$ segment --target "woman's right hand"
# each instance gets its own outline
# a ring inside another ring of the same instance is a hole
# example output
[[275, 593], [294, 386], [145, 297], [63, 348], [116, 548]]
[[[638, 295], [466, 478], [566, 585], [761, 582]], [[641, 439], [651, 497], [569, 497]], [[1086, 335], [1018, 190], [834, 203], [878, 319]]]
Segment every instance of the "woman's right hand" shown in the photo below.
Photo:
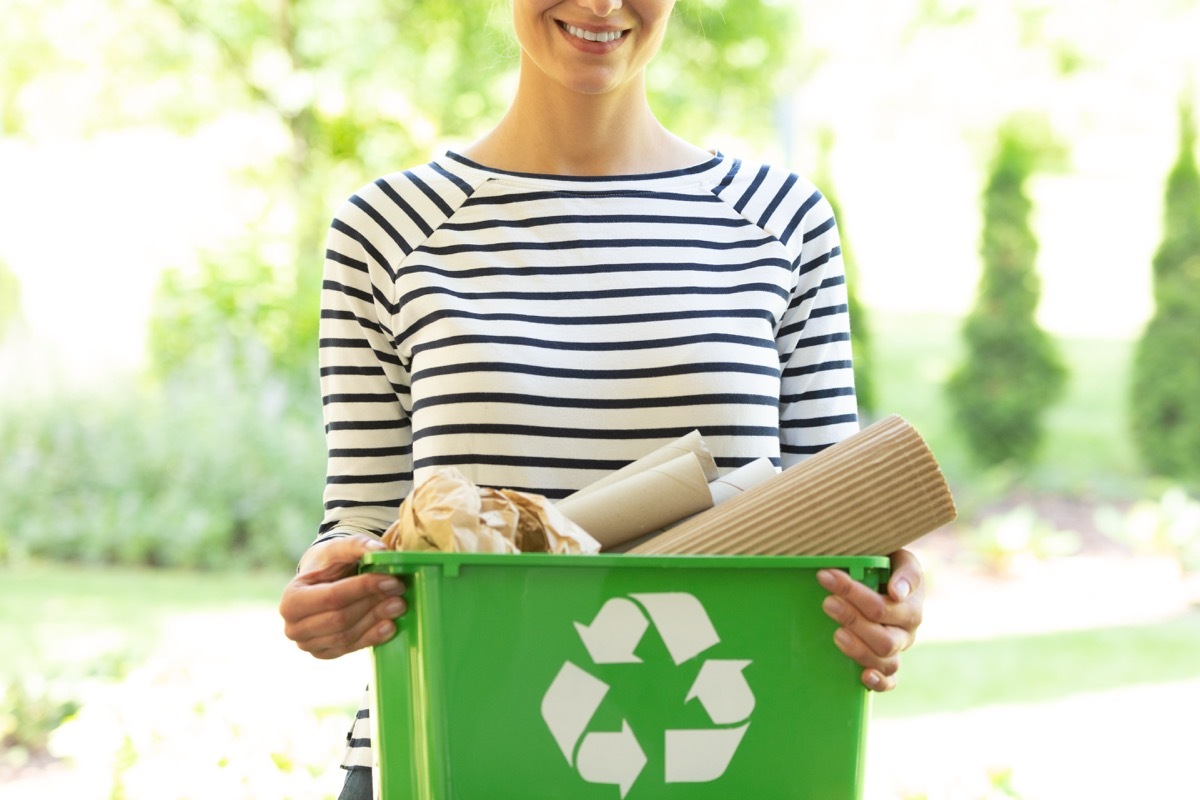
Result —
[[405, 613], [407, 606], [403, 597], [406, 587], [397, 577], [388, 574], [356, 573], [359, 562], [364, 553], [385, 549], [380, 541], [363, 533], [326, 541], [311, 548], [302, 559], [298, 573], [285, 587], [279, 609], [285, 623], [285, 634], [301, 649], [318, 658], [332, 659], [353, 651], [385, 642], [395, 634], [395, 619]]

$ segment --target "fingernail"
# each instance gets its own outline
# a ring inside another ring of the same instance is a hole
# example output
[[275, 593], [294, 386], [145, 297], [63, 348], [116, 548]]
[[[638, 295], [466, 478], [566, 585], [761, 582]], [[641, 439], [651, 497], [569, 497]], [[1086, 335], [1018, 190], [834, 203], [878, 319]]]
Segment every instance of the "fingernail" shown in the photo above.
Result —
[[824, 588], [832, 590], [835, 585], [835, 579], [833, 573], [828, 570], [820, 570], [817, 574], [818, 581]]
[[878, 672], [869, 671], [866, 676], [866, 682], [869, 687], [873, 689], [878, 687], [881, 683], [881, 677]]
[[365, 549], [377, 551], [386, 549], [386, 547], [381, 540], [371, 539], [366, 542]]
[[379, 591], [384, 594], [401, 594], [402, 585], [400, 581], [393, 577], [387, 577], [379, 582], [378, 587]]
[[845, 610], [845, 605], [841, 600], [833, 596], [828, 596], [823, 602], [823, 607], [827, 614], [836, 617], [840, 617]]
[[837, 643], [842, 646], [847, 647], [851, 645], [852, 641], [850, 633], [843, 628], [839, 628], [835, 633], [834, 637]]
[[403, 600], [399, 598], [394, 598], [386, 603], [383, 607], [383, 612], [389, 616], [399, 616], [405, 609], [405, 604]]
[[395, 626], [392, 622], [388, 621], [380, 624], [377, 628], [377, 633], [380, 638], [385, 641], [392, 636], [395, 630]]
[[911, 592], [911, 588], [909, 582], [902, 578], [896, 581], [893, 588], [895, 597], [899, 600], [905, 600]]

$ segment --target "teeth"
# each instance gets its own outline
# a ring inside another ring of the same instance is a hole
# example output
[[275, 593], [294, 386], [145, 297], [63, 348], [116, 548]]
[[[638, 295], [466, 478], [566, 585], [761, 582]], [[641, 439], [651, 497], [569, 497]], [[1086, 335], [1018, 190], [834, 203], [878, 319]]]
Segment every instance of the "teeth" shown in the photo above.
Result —
[[564, 28], [573, 36], [589, 41], [606, 43], [621, 38], [623, 31], [616, 31], [597, 33], [589, 31], [564, 23]]

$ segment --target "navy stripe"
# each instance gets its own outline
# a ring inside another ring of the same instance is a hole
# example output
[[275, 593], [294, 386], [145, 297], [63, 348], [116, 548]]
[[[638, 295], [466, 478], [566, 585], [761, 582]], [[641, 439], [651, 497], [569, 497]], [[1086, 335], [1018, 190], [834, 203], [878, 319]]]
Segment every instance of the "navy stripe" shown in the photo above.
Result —
[[558, 341], [532, 337], [468, 335], [447, 337], [436, 342], [414, 346], [412, 353], [414, 357], [428, 350], [472, 344], [503, 344], [564, 351], [584, 351], [597, 352], [630, 351], [649, 349], [666, 349], [708, 343], [731, 344], [773, 349], [775, 344], [771, 340], [727, 334], [712, 333], [683, 337], [670, 337], [642, 340], [592, 342], [570, 341]]
[[496, 404], [511, 404], [538, 407], [599, 409], [603, 410], [663, 408], [685, 406], [723, 404], [778, 406], [778, 398], [759, 395], [730, 393], [639, 398], [595, 398], [549, 397], [512, 393], [469, 392], [470, 393], [445, 394], [420, 400], [413, 404], [413, 414], [422, 409], [439, 405], [481, 403]]
[[433, 255], [444, 256], [472, 252], [549, 251], [575, 250], [659, 248], [699, 249], [708, 250], [728, 250], [751, 249], [771, 244], [776, 241], [772, 236], [759, 239], [729, 242], [708, 242], [689, 239], [584, 239], [558, 241], [508, 242], [438, 246], [422, 245], [420, 252]]
[[499, 219], [460, 223], [448, 222], [440, 226], [439, 230], [457, 231], [461, 232], [512, 228], [521, 229], [563, 224], [614, 224], [631, 223], [660, 224], [676, 226], [685, 225], [701, 225], [736, 228], [750, 226], [749, 222], [742, 218], [720, 218], [662, 215], [615, 214], [583, 215], [573, 214], [536, 217], [511, 220]]
[[719, 196], [722, 191], [731, 185], [739, 171], [742, 163], [740, 159], [735, 159], [732, 164], [730, 169], [717, 186], [712, 189], [713, 194]]
[[[398, 279], [420, 274], [432, 274], [455, 280], [465, 280], [471, 278], [509, 276], [519, 277], [534, 276], [566, 276], [594, 274], [597, 268], [595, 264], [565, 265], [558, 263], [544, 265], [496, 266], [462, 269], [449, 269], [441, 268], [419, 261], [411, 260], [398, 272]], [[768, 257], [745, 261], [738, 260], [727, 264], [718, 264], [694, 262], [626, 262], [602, 265], [606, 274], [653, 272], [699, 272], [703, 274], [718, 274], [748, 271], [759, 268], [779, 268], [790, 272], [794, 267], [788, 260]]]
[[[354, 195], [349, 201], [365, 212], [393, 242], [397, 244], [406, 255], [412, 249], [391, 223], [377, 210], [359, 195]], [[380, 181], [376, 183], [386, 187], [385, 191], [390, 192], [391, 188]], [[396, 200], [403, 202], [397, 195]]]
[[450, 217], [454, 212], [446, 202], [427, 184], [412, 171], [405, 171], [403, 175], [426, 196], [446, 217]]
[[[374, 183], [417, 227], [424, 238], [432, 234], [432, 229], [415, 209], [402, 197], [390, 183], [381, 178]], [[413, 249], [400, 239], [401, 245], [406, 255]]]
[[523, 204], [544, 200], [560, 201], [564, 199], [602, 199], [617, 200], [621, 199], [660, 200], [678, 203], [722, 203], [721, 199], [711, 195], [642, 190], [599, 190], [593, 191], [571, 190], [556, 190], [552, 191], [531, 191], [494, 195], [481, 195], [477, 193], [463, 203], [463, 207], [496, 205]]
[[750, 185], [734, 206], [735, 210], [742, 213], [752, 197], [761, 185], [769, 171], [767, 166], [763, 165], [759, 169]]
[[691, 286], [669, 287], [665, 286], [583, 291], [533, 292], [504, 291], [488, 292], [461, 292], [438, 286], [429, 286], [409, 293], [400, 298], [399, 305], [404, 306], [426, 296], [453, 297], [462, 300], [506, 300], [560, 302], [584, 300], [622, 299], [648, 297], [699, 296], [725, 296], [758, 292], [776, 295], [786, 300], [789, 296], [787, 291], [776, 284], [757, 283], [729, 286]]
[[619, 380], [716, 373], [753, 374], [776, 377], [780, 372], [776, 369], [749, 364], [726, 362], [676, 364], [659, 367], [607, 370], [556, 368], [527, 364], [491, 362], [467, 362], [459, 364], [450, 365], [413, 372], [412, 378], [414, 382], [422, 378], [465, 373], [497, 373], [520, 374], [583, 380]]
[[430, 164], [431, 168], [438, 173], [449, 180], [463, 193], [464, 197], [470, 197], [475, 191], [472, 186], [458, 176], [442, 167], [440, 164], [435, 162]]
[[339, 219], [335, 219], [331, 224], [331, 228], [340, 232], [357, 242], [370, 257], [394, 279], [394, 275], [391, 268], [384, 256], [372, 243], [369, 239], [356, 229], [343, 222]]
[[397, 345], [429, 325], [445, 319], [470, 319], [495, 322], [510, 321], [549, 326], [628, 325], [689, 319], [762, 319], [774, 324], [774, 319], [767, 311], [760, 309], [721, 309], [717, 310], [690, 310], [619, 315], [594, 316], [590, 317], [572, 316], [559, 317], [506, 313], [476, 313], [463, 310], [443, 310], [431, 313], [415, 322], [395, 337], [392, 344]]
[[782, 233], [780, 238], [783, 243], [787, 244], [791, 237], [802, 222], [805, 217], [812, 209], [823, 197], [820, 192], [815, 190], [805, 201], [800, 207]]
[[[642, 440], [656, 444], [669, 440], [675, 440], [695, 430], [694, 426], [658, 428], [610, 429], [560, 428], [513, 424], [466, 423], [427, 427], [414, 433], [414, 441], [428, 437], [462, 435], [482, 436], [486, 435], [578, 439], [601, 441]], [[778, 428], [755, 426], [706, 426], [700, 431], [704, 437], [759, 437], [774, 438], [778, 436]]]
[[790, 174], [784, 182], [761, 216], [758, 223], [759, 227], [766, 229], [771, 218], [780, 205], [797, 181], [798, 177], [794, 174]]

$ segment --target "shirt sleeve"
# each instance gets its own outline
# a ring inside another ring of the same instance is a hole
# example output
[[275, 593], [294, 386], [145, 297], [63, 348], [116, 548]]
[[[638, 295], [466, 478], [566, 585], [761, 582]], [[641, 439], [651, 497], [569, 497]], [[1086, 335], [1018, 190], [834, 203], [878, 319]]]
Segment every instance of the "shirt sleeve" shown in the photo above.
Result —
[[408, 396], [408, 376], [394, 348], [391, 327], [394, 286], [386, 256], [373, 243], [373, 221], [360, 206], [348, 201], [335, 217], [328, 233], [322, 291], [319, 336], [320, 384], [328, 454], [323, 518], [317, 540], [357, 532], [381, 535], [396, 517], [399, 504], [411, 488], [412, 472], [411, 422], [404, 403]]
[[781, 364], [780, 429], [782, 466], [786, 468], [856, 432], [859, 427], [855, 392], [846, 281], [837, 226], [830, 203], [813, 187], [792, 221], [786, 244], [794, 257], [792, 273], [794, 285], [789, 305], [777, 329], [776, 342]]

